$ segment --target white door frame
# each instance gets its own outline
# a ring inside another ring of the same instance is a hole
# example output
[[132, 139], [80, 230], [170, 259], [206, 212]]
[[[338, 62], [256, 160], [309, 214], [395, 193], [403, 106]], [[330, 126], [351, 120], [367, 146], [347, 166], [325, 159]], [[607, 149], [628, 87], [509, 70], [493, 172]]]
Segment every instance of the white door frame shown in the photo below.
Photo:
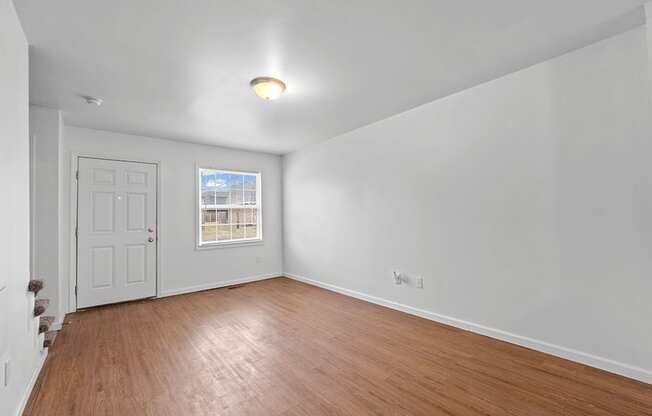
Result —
[[157, 175], [156, 198], [156, 236], [157, 240], [156, 249], [156, 287], [155, 298], [161, 297], [161, 257], [160, 253], [161, 249], [161, 236], [164, 232], [161, 226], [161, 190], [162, 188], [161, 161], [155, 160], [146, 160], [138, 158], [126, 157], [115, 155], [79, 153], [74, 152], [71, 154], [70, 187], [70, 247], [68, 293], [67, 313], [69, 313], [77, 311], [77, 296], [75, 290], [77, 283], [77, 238], [76, 233], [77, 221], [78, 187], [77, 174], [79, 162], [79, 158], [89, 158], [128, 162], [155, 164]]

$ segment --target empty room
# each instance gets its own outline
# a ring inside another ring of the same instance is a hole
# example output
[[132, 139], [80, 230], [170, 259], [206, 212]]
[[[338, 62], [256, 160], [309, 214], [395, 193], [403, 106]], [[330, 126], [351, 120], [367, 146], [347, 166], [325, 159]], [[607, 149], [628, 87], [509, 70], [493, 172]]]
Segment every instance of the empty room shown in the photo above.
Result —
[[0, 0], [0, 416], [296, 416], [300, 415], [535, 416], [652, 416], [652, 4], [641, 0], [374, 0], [190, 0]]

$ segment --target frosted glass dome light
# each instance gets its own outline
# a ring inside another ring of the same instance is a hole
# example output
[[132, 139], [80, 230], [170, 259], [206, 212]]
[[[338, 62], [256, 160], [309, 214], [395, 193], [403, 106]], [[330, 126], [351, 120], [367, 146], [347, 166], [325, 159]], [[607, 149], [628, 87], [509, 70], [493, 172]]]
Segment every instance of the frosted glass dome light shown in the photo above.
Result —
[[278, 79], [269, 77], [257, 77], [250, 82], [250, 85], [254, 91], [256, 95], [263, 99], [268, 100], [273, 100], [279, 98], [282, 93], [286, 90], [286, 86], [284, 82]]

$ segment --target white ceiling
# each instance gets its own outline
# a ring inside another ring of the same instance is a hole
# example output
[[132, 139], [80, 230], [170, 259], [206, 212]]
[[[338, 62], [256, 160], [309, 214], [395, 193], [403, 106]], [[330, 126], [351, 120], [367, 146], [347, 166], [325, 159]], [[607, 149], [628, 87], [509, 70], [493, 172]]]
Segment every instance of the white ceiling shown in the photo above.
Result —
[[[62, 109], [67, 124], [129, 133], [278, 153], [289, 152], [557, 55], [643, 23], [639, 7], [646, 0], [380, 0], [241, 0], [235, 1], [213, 0], [14, 0], [31, 48], [31, 102]], [[247, 84], [255, 76], [276, 76], [288, 83], [288, 92], [278, 101], [265, 102], [254, 96]], [[87, 106], [77, 97], [82, 93], [104, 98], [102, 107]]]

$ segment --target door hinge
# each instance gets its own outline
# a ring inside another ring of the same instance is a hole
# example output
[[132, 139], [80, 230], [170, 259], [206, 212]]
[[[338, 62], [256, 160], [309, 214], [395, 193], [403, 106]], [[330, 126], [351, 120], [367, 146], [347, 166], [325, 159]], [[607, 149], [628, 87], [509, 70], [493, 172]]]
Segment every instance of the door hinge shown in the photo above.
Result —
[[77, 296], [78, 290], [78, 286], [75, 286], [74, 291], [76, 296]]
[[75, 230], [75, 237], [78, 238], [78, 227], [76, 227]]
[[77, 181], [78, 179], [79, 181], [79, 170], [77, 170], [75, 176]]

